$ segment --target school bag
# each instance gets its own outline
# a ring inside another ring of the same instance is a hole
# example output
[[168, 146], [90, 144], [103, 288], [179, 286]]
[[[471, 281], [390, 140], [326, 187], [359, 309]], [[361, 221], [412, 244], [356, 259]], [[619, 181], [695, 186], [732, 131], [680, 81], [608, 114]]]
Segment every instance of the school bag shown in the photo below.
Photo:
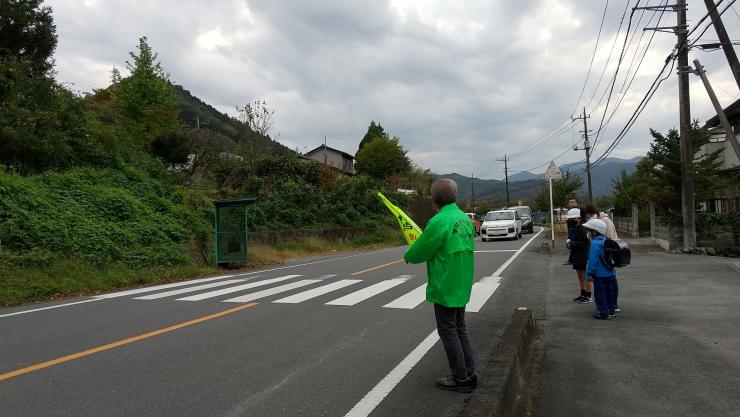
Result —
[[611, 269], [624, 267], [629, 265], [631, 260], [631, 251], [628, 244], [624, 241], [620, 239], [611, 239], [605, 238], [603, 248], [602, 260], [606, 266], [607, 266]]

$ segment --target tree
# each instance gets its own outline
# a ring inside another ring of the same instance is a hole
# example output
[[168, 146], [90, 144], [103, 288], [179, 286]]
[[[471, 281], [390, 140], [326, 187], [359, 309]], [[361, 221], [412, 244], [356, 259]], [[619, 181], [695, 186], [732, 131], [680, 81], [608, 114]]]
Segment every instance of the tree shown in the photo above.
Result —
[[13, 61], [26, 67], [30, 76], [40, 76], [47, 75], [54, 65], [52, 56], [57, 44], [56, 27], [53, 22], [52, 9], [48, 6], [41, 6], [42, 0], [16, 0], [0, 2], [0, 63], [4, 64]]
[[381, 137], [377, 137], [358, 151], [356, 158], [356, 167], [359, 174], [366, 174], [374, 178], [383, 179], [393, 175], [403, 175], [409, 172], [412, 164], [407, 156], [407, 150], [400, 145], [400, 140], [396, 137], [390, 138], [386, 135]]
[[168, 76], [157, 59], [158, 55], [153, 52], [146, 37], [140, 37], [138, 47], [138, 55], [130, 51], [131, 61], [126, 61], [126, 67], [132, 73], [129, 77], [121, 79], [116, 87], [117, 107], [134, 142], [148, 150], [155, 138], [171, 133], [177, 128], [178, 124], [176, 106], [176, 98], [168, 81]]
[[[554, 208], [563, 207], [566, 205], [567, 201], [576, 191], [582, 187], [583, 181], [576, 173], [566, 170], [563, 174], [562, 179], [553, 181], [553, 202]], [[549, 211], [550, 205], [549, 184], [545, 183], [534, 198], [534, 205], [538, 211]]]
[[360, 142], [358, 151], [356, 157], [365, 146], [377, 138], [387, 138], [388, 134], [384, 130], [380, 123], [375, 124], [375, 121], [371, 121], [368, 130]]
[[267, 136], [273, 125], [273, 120], [272, 120], [275, 110], [268, 107], [266, 101], [255, 100], [251, 103], [246, 104], [245, 106], [236, 108], [239, 120], [245, 124], [254, 132], [263, 136]]
[[[676, 129], [669, 130], [667, 136], [652, 129], [650, 131], [653, 141], [647, 154], [637, 165], [637, 170], [631, 175], [623, 174], [619, 181], [615, 181], [615, 198], [617, 207], [626, 208], [633, 204], [645, 204], [649, 201], [654, 201], [664, 208], [680, 210], [681, 206], [681, 186], [682, 174], [681, 169], [680, 136]], [[695, 174], [694, 180], [696, 193], [698, 197], [711, 195], [714, 191], [724, 188], [728, 181], [719, 174], [721, 150], [710, 153], [701, 153], [701, 147], [709, 142], [709, 132], [704, 128], [699, 127], [698, 122], [693, 123], [690, 135], [695, 157], [692, 162]]]
[[70, 164], [84, 156], [87, 150], [83, 148], [87, 141], [84, 129], [84, 119], [79, 98], [55, 82], [49, 75], [53, 67], [52, 55], [57, 43], [56, 31], [50, 8], [41, 6], [41, 1], [0, 1], [0, 164], [11, 165], [25, 173], [42, 171], [51, 167], [62, 167]]

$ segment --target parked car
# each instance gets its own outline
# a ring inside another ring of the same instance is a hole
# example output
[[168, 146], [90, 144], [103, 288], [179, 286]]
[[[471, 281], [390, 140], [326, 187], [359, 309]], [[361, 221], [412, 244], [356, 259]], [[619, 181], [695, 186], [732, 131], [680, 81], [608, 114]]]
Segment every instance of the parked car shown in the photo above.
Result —
[[522, 224], [522, 230], [528, 233], [533, 233], [533, 220], [531, 215], [531, 211], [529, 206], [514, 206], [509, 208], [517, 211], [517, 213], [521, 216]]
[[517, 239], [522, 237], [522, 224], [521, 217], [516, 210], [505, 209], [503, 210], [491, 211], [486, 214], [485, 220], [481, 227], [481, 237], [484, 242], [492, 239], [501, 238], [510, 238]]
[[466, 214], [471, 220], [474, 224], [475, 228], [475, 236], [481, 235], [480, 234], [481, 223], [477, 218], [477, 216], [473, 213], [466, 213]]

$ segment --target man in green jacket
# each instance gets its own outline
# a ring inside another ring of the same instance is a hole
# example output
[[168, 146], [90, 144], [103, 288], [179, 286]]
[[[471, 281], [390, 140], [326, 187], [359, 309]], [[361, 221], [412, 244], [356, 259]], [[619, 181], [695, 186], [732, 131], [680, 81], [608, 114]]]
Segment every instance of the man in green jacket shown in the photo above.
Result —
[[434, 304], [435, 315], [438, 333], [442, 341], [448, 359], [451, 375], [436, 379], [436, 386], [442, 389], [463, 392], [471, 392], [477, 385], [474, 356], [466, 329], [465, 318], [465, 306], [469, 302], [474, 278], [474, 245], [475, 227], [471, 220], [457, 205], [457, 185], [453, 180], [441, 179], [434, 182], [431, 189], [432, 197], [438, 213], [431, 218], [420, 237], [409, 247], [404, 256], [405, 261], [414, 264], [427, 262], [428, 283], [426, 293], [426, 300]]

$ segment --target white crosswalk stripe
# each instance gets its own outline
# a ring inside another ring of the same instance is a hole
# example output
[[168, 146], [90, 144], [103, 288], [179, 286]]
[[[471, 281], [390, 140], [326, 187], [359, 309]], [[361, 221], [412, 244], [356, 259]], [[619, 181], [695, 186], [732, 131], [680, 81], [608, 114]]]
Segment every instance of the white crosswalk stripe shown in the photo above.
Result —
[[257, 287], [268, 285], [298, 277], [302, 275], [287, 275], [285, 276], [248, 283], [237, 286], [190, 296], [177, 299], [179, 301], [200, 301], [205, 299], [214, 298], [223, 295], [241, 291]]
[[352, 293], [332, 301], [325, 303], [328, 305], [336, 305], [351, 306], [370, 298], [394, 287], [402, 284], [412, 277], [411, 275], [403, 275], [398, 277], [380, 282]]
[[312, 284], [317, 282], [321, 282], [321, 280], [307, 279], [279, 286], [249, 294], [225, 300], [222, 302], [244, 303], [266, 297]]
[[427, 284], [425, 283], [406, 294], [383, 306], [385, 308], [413, 309], [425, 301], [426, 297], [426, 292]]
[[149, 287], [140, 288], [96, 296], [96, 298], [105, 298], [105, 299], [121, 297], [131, 295], [147, 292], [158, 291], [158, 290], [172, 288], [207, 282], [233, 277], [233, 275], [225, 275], [223, 276], [211, 277], [167, 284]]
[[236, 283], [245, 281], [245, 279], [233, 279], [231, 280], [219, 281], [192, 287], [181, 288], [179, 289], [173, 290], [137, 297], [134, 299], [145, 300], [151, 300], [158, 299], [181, 294], [185, 293], [194, 292], [207, 289]]
[[496, 290], [500, 284], [501, 277], [490, 276], [488, 277], [484, 277], [474, 284], [472, 288], [472, 292], [470, 301], [466, 307], [466, 312], [479, 312]]
[[341, 280], [316, 288], [274, 301], [272, 303], [299, 303], [343, 288], [360, 282], [363, 280], [348, 279]]
[[[312, 288], [271, 301], [277, 304], [296, 304], [306, 302], [348, 287], [357, 286], [364, 281], [359, 279], [341, 279], [334, 281], [336, 274], [320, 276], [288, 283], [282, 283], [303, 276], [298, 273], [284, 276], [241, 283], [247, 280], [243, 278], [226, 279], [234, 275], [220, 276], [130, 290], [97, 296], [101, 298], [113, 298], [133, 295], [135, 300], [156, 300], [191, 293], [195, 294], [178, 298], [177, 301], [199, 301], [218, 298], [227, 295], [241, 292], [242, 294], [222, 301], [233, 303], [243, 303], [272, 296], [318, 283], [320, 286]], [[410, 310], [417, 308], [425, 302], [427, 283], [420, 285], [403, 294], [399, 286], [411, 280], [414, 275], [401, 275], [394, 278], [374, 283], [325, 303], [327, 305], [353, 306], [370, 299], [394, 288], [399, 287], [397, 294], [402, 294], [386, 304], [382, 305], [383, 308]], [[481, 279], [473, 285], [470, 301], [465, 310], [472, 313], [479, 312], [491, 298], [501, 283], [501, 277], [495, 276], [482, 277]], [[254, 292], [247, 291], [261, 287], [267, 288]], [[146, 292], [151, 293], [139, 296], [135, 295]]]

